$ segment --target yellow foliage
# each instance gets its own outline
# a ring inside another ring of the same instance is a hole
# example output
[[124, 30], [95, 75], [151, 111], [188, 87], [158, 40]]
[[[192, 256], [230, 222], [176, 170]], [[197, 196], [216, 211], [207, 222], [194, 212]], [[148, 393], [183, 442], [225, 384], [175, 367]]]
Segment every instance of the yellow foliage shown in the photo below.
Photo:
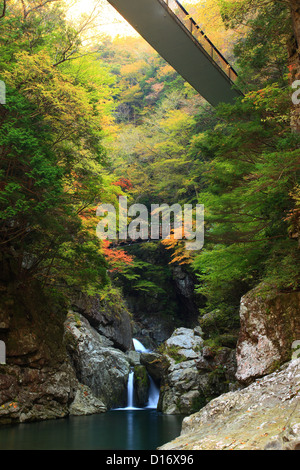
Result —
[[220, 8], [220, 4], [218, 0], [206, 0], [205, 2], [199, 1], [196, 5], [188, 6], [188, 10], [191, 12], [192, 16], [198, 25], [213, 43], [227, 59], [232, 59], [232, 55], [233, 48], [236, 38], [236, 31], [226, 29], [221, 17]]

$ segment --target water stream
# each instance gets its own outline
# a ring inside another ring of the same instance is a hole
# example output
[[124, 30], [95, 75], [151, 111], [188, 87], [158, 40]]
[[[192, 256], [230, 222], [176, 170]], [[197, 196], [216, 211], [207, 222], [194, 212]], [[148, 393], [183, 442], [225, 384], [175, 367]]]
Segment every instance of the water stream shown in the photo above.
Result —
[[148, 403], [146, 407], [148, 409], [157, 409], [157, 407], [159, 399], [159, 394], [160, 392], [153, 379], [149, 376], [150, 385], [149, 392]]

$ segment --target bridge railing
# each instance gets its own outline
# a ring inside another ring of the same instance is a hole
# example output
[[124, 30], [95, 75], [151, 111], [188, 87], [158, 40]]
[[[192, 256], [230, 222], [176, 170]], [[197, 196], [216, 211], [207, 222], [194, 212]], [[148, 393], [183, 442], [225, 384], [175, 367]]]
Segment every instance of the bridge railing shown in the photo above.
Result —
[[200, 28], [194, 20], [180, 3], [178, 0], [163, 0], [167, 5], [173, 12], [199, 43], [211, 58], [222, 70], [228, 77], [234, 83], [238, 77], [238, 76], [234, 69], [225, 58], [221, 53]]

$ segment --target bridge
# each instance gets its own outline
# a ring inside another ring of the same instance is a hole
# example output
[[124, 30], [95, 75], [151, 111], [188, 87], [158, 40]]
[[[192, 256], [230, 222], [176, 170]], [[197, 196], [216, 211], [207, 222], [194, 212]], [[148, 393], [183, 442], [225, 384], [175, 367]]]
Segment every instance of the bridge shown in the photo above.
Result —
[[191, 17], [178, 0], [107, 0], [155, 50], [202, 96], [213, 106], [217, 106], [220, 102], [231, 103], [242, 94], [234, 85], [238, 74], [225, 58]]

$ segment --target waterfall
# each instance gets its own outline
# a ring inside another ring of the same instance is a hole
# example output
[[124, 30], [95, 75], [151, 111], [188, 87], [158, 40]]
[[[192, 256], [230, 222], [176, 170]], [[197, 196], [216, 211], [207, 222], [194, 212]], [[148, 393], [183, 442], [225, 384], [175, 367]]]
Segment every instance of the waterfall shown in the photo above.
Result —
[[[148, 402], [146, 406], [146, 408], [156, 409], [157, 407], [158, 402], [159, 398], [159, 393], [160, 393], [159, 389], [149, 374], [148, 375], [150, 383], [149, 392]], [[146, 349], [142, 343], [136, 339], [133, 339], [133, 343], [134, 345], [135, 351], [142, 353], [143, 352], [151, 352], [150, 350]]]
[[159, 397], [160, 391], [151, 377], [149, 375], [150, 384], [149, 393], [149, 397], [148, 402], [146, 408], [156, 409], [158, 404]]
[[127, 405], [126, 409], [135, 409], [133, 405], [134, 393], [134, 371], [131, 371], [128, 378], [127, 393]]
[[[134, 405], [134, 372], [135, 371], [131, 370], [128, 377], [127, 388], [127, 406], [124, 408], [117, 408], [114, 410], [135, 410], [152, 409], [156, 409], [157, 407], [160, 392], [154, 381], [148, 373], [148, 375], [150, 384], [149, 389], [148, 402], [145, 408], [136, 408]], [[134, 345], [135, 351], [142, 353], [143, 352], [152, 352], [145, 348], [142, 343], [135, 339], [132, 340]]]
[[133, 343], [135, 351], [142, 353], [145, 352], [150, 352], [150, 350], [146, 349], [142, 343], [136, 339], [133, 339]]

